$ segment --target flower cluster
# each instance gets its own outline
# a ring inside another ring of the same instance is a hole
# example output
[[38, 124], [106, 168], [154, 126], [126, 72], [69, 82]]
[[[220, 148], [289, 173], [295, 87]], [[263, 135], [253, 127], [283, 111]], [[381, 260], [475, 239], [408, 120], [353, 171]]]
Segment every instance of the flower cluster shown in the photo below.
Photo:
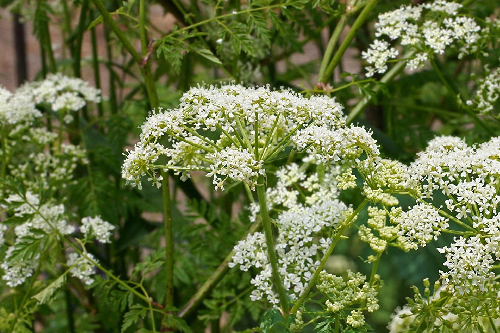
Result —
[[91, 275], [94, 275], [94, 266], [93, 262], [97, 262], [92, 254], [86, 253], [83, 256], [77, 253], [70, 253], [67, 263], [67, 266], [70, 267], [70, 274], [75, 277], [79, 279], [87, 285], [93, 284], [94, 280]]
[[33, 101], [37, 104], [41, 104], [45, 103], [51, 105], [52, 110], [57, 111], [63, 110], [72, 111], [77, 111], [84, 107], [87, 102], [100, 103], [101, 99], [100, 94], [100, 90], [89, 86], [87, 82], [81, 79], [68, 77], [58, 73], [48, 75], [45, 80], [28, 83], [23, 86], [19, 89], [20, 92], [32, 97]]
[[[481, 39], [488, 34], [488, 29], [482, 28], [473, 18], [458, 15], [458, 10], [463, 6], [458, 3], [440, 0], [430, 3], [403, 6], [396, 10], [379, 15], [376, 27], [375, 37], [379, 38], [386, 36], [392, 41], [398, 40], [401, 46], [414, 50], [412, 57], [408, 61], [406, 65], [411, 70], [423, 67], [428, 59], [435, 54], [442, 54], [448, 46], [453, 46], [459, 50], [459, 58], [478, 51]], [[362, 52], [362, 57], [370, 65], [366, 68], [368, 78], [376, 73], [384, 74], [387, 70], [387, 64], [390, 59], [395, 59], [399, 52], [386, 40], [376, 39], [368, 50]]]
[[486, 67], [485, 72], [489, 74], [484, 78], [479, 81], [478, 86], [474, 100], [468, 100], [466, 105], [473, 106], [480, 114], [486, 114], [491, 113], [495, 111], [496, 102], [498, 101], [500, 90], [500, 69], [497, 69], [490, 72]]
[[74, 232], [75, 228], [67, 223], [65, 213], [64, 204], [56, 205], [52, 203], [41, 203], [38, 195], [28, 192], [25, 197], [15, 194], [11, 195], [5, 200], [8, 205], [14, 206], [15, 217], [32, 217], [25, 222], [16, 226], [14, 230], [15, 235], [19, 239], [23, 237], [31, 237], [38, 238], [43, 237], [39, 230], [43, 231], [47, 234], [51, 234], [56, 232], [62, 235], [67, 235]]
[[81, 221], [82, 224], [79, 230], [84, 234], [85, 238], [95, 237], [99, 242], [104, 243], [110, 243], [111, 232], [116, 228], [108, 222], [103, 220], [100, 216], [90, 218], [92, 217], [84, 217]]
[[28, 278], [32, 276], [38, 260], [39, 256], [38, 254], [29, 258], [22, 260], [13, 260], [13, 253], [15, 249], [13, 246], [8, 248], [5, 257], [4, 261], [0, 264], [0, 268], [5, 272], [2, 278], [8, 286], [13, 287], [23, 284], [26, 280]]
[[[161, 177], [156, 170], [171, 170], [182, 174], [183, 179], [189, 178], [189, 171], [199, 170], [207, 172], [207, 176], [212, 177], [216, 188], [222, 188], [227, 178], [243, 182], [251, 187], [255, 186], [258, 177], [265, 174], [264, 163], [274, 158], [289, 145], [299, 150], [304, 150], [323, 161], [353, 160], [358, 159], [365, 153], [369, 155], [378, 155], [378, 148], [370, 133], [363, 128], [354, 126], [347, 127], [342, 112], [342, 106], [326, 96], [315, 96], [304, 98], [290, 90], [275, 91], [267, 87], [246, 88], [240, 85], [229, 84], [218, 87], [212, 86], [201, 86], [193, 88], [183, 95], [179, 108], [168, 110], [154, 110], [141, 127], [140, 141], [135, 144], [134, 150], [127, 152], [125, 161], [122, 167], [122, 176], [131, 184], [141, 187], [141, 177], [147, 175], [154, 185], [160, 186]], [[165, 145], [160, 142], [164, 139], [168, 141]]]
[[0, 87], [0, 126], [4, 128], [1, 132], [2, 140], [2, 146], [0, 151], [3, 176], [10, 175], [29, 189], [36, 189], [41, 185], [44, 190], [60, 191], [72, 183], [74, 172], [77, 166], [88, 163], [85, 150], [72, 144], [62, 142], [62, 128], [60, 128], [59, 139], [57, 134], [48, 131], [42, 121], [38, 120], [43, 114], [35, 108], [36, 103], [43, 98], [55, 101], [57, 97], [41, 94], [40, 89], [51, 85], [53, 94], [57, 94], [62, 89], [78, 91], [84, 98], [99, 101], [98, 93], [95, 89], [88, 87], [87, 83], [79, 79], [72, 79], [59, 75], [50, 77], [44, 81], [26, 84], [12, 93]]
[[[296, 299], [304, 289], [319, 264], [318, 258], [327, 249], [331, 242], [330, 237], [325, 237], [327, 230], [337, 227], [348, 207], [338, 200], [338, 191], [335, 179], [338, 173], [335, 169], [325, 173], [325, 178], [320, 180], [318, 173], [308, 175], [294, 163], [277, 171], [278, 182], [276, 186], [268, 189], [266, 195], [269, 200], [270, 207], [280, 208], [285, 210], [277, 216], [275, 223], [278, 231], [278, 235], [275, 245], [278, 258], [279, 273], [291, 299]], [[237, 244], [234, 249], [235, 253], [229, 267], [239, 265], [241, 270], [246, 271], [253, 266], [261, 271], [250, 281], [256, 288], [251, 295], [251, 300], [258, 300], [266, 296], [268, 301], [274, 304], [278, 304], [278, 298], [272, 288], [271, 267], [267, 257], [267, 247], [263, 233], [255, 232]], [[300, 194], [297, 188], [309, 194], [305, 203], [300, 203]], [[256, 205], [252, 207], [254, 221], [258, 209]]]
[[398, 234], [403, 237], [411, 249], [418, 249], [418, 246], [424, 246], [432, 240], [436, 240], [443, 230], [446, 230], [449, 226], [447, 218], [440, 215], [438, 210], [431, 205], [424, 203], [420, 203], [413, 206], [412, 208], [405, 212], [399, 207], [391, 210], [390, 214], [391, 222], [399, 226]]
[[[42, 203], [39, 196], [28, 191], [25, 195], [13, 194], [6, 198], [4, 208], [12, 211], [14, 217], [25, 222], [19, 223], [13, 228], [14, 241], [13, 245], [8, 247], [6, 255], [1, 265], [4, 272], [3, 278], [9, 286], [13, 287], [24, 283], [26, 279], [31, 276], [40, 256], [40, 251], [46, 251], [44, 244], [65, 235], [73, 234], [76, 230], [75, 226], [68, 224], [64, 204], [56, 205], [50, 202]], [[98, 217], [84, 217], [80, 228], [86, 239], [95, 238], [100, 242], [105, 243], [110, 242], [110, 237], [114, 226]], [[96, 261], [93, 257], [83, 249], [86, 254], [82, 257], [75, 253], [69, 254], [68, 264], [71, 268], [70, 273], [74, 276], [80, 278], [86, 284], [92, 283], [93, 265], [91, 261]], [[6, 225], [0, 223], [0, 239], [3, 243], [4, 232], [8, 229]]]
[[[498, 189], [498, 181], [500, 174], [500, 137], [494, 138], [487, 142], [476, 146], [469, 146], [460, 138], [444, 136], [430, 141], [428, 146], [409, 167], [409, 182], [421, 186], [423, 197], [417, 200], [416, 204], [406, 212], [402, 212], [400, 208], [391, 211], [391, 220], [402, 228], [400, 234], [413, 243], [413, 248], [421, 247], [444, 231], [461, 235], [450, 245], [439, 250], [446, 255], [445, 265], [449, 270], [441, 273], [442, 279], [462, 294], [484, 289], [487, 284], [497, 278], [493, 268], [500, 258], [500, 248], [498, 244], [500, 237], [500, 217], [497, 210], [500, 200]], [[437, 203], [428, 204], [424, 199], [435, 201], [439, 198], [435, 192], [441, 192], [446, 198], [443, 208]], [[450, 228], [451, 221], [466, 232]]]
[[[348, 270], [346, 280], [339, 276], [329, 274], [324, 271], [320, 273], [317, 286], [318, 290], [328, 298], [325, 304], [328, 312], [335, 313], [347, 309], [351, 309], [350, 314], [347, 318], [347, 324], [355, 328], [362, 327], [365, 323], [365, 319], [362, 311], [366, 310], [369, 312], [373, 312], [379, 309], [377, 284], [366, 282], [366, 277], [359, 273], [355, 273]], [[360, 307], [352, 309], [356, 305]]]
[[[60, 150], [56, 151], [44, 150], [43, 147], [49, 143], [54, 142], [54, 136], [43, 130], [40, 131], [30, 131], [25, 137], [26, 141], [26, 145], [17, 145], [18, 150], [16, 153], [16, 160], [18, 164], [9, 166], [10, 175], [21, 181], [28, 188], [34, 188], [41, 187], [45, 189], [54, 191], [66, 188], [69, 185], [74, 183], [74, 172], [79, 165], [88, 165], [87, 150], [71, 144], [61, 144]], [[29, 177], [33, 172], [38, 176], [37, 178]], [[43, 140], [43, 144], [39, 144], [36, 140]], [[34, 140], [29, 142], [30, 138]]]
[[[27, 95], [21, 92], [12, 93], [0, 86], [0, 125], [20, 126], [23, 127], [29, 126], [35, 119], [42, 116], [41, 112], [36, 109], [34, 101]], [[15, 133], [20, 130], [14, 130]]]

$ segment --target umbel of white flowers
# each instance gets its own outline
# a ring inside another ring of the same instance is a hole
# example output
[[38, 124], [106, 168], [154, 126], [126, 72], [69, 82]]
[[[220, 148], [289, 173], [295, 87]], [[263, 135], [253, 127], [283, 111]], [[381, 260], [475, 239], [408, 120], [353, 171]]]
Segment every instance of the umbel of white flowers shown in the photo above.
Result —
[[402, 46], [415, 52], [406, 65], [411, 70], [421, 68], [426, 64], [427, 60], [437, 54], [443, 54], [448, 47], [455, 47], [459, 52], [459, 58], [481, 51], [482, 40], [486, 38], [490, 32], [489, 25], [495, 26], [495, 22], [485, 22], [482, 28], [473, 18], [457, 14], [462, 7], [460, 3], [438, 0], [432, 2], [415, 5], [405, 5], [393, 11], [380, 14], [376, 26], [375, 36], [377, 37], [367, 50], [362, 52], [362, 57], [370, 65], [366, 67], [368, 78], [377, 73], [382, 74], [386, 72], [388, 68], [387, 64], [391, 59], [395, 59], [399, 53], [390, 43], [398, 42]]
[[191, 89], [183, 95], [178, 108], [167, 110], [161, 108], [152, 111], [141, 128], [140, 140], [132, 151], [128, 151], [122, 169], [122, 176], [134, 186], [141, 188], [141, 177], [147, 175], [154, 185], [160, 187], [162, 178], [158, 170], [173, 170], [184, 179], [190, 178], [189, 171], [206, 171], [208, 177], [213, 177], [213, 182], [216, 188], [224, 189], [224, 182], [228, 179], [245, 182], [250, 188], [254, 189], [259, 175], [265, 175], [264, 163], [270, 161], [286, 148], [291, 146], [300, 151], [305, 151], [322, 162], [358, 159], [364, 152], [369, 156], [378, 156], [378, 148], [370, 133], [361, 127], [347, 126], [342, 111], [342, 106], [333, 99], [325, 96], [313, 96], [307, 99], [290, 90], [272, 91], [269, 86], [248, 88], [238, 85], [231, 84], [219, 86], [199, 86]]

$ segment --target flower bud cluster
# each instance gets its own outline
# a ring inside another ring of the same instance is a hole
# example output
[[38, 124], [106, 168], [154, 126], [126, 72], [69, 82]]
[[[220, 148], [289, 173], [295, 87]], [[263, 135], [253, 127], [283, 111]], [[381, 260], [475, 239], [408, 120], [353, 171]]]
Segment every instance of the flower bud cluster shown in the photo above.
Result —
[[325, 304], [328, 312], [334, 313], [348, 309], [351, 309], [350, 313], [347, 318], [347, 324], [355, 328], [362, 327], [365, 323], [365, 319], [362, 311], [365, 310], [369, 312], [373, 312], [379, 309], [378, 298], [378, 289], [375, 284], [370, 285], [370, 283], [366, 282], [366, 277], [360, 273], [355, 273], [348, 270], [346, 280], [339, 276], [332, 275], [322, 271], [319, 276], [317, 285], [318, 291], [327, 296], [327, 300]]
[[[397, 308], [395, 312], [391, 316], [391, 320], [388, 327], [390, 333], [398, 333], [418, 331], [427, 332], [446, 332], [450, 331], [481, 332], [493, 332], [499, 327], [500, 323], [499, 315], [500, 313], [498, 295], [498, 281], [492, 284], [488, 284], [483, 291], [469, 295], [457, 293], [448, 285], [442, 286], [438, 280], [434, 285], [434, 292], [431, 294], [429, 280], [425, 278], [424, 283], [425, 290], [423, 295], [419, 292], [418, 288], [414, 287], [415, 297], [410, 303], [402, 308]], [[425, 330], [421, 330], [425, 325]]]

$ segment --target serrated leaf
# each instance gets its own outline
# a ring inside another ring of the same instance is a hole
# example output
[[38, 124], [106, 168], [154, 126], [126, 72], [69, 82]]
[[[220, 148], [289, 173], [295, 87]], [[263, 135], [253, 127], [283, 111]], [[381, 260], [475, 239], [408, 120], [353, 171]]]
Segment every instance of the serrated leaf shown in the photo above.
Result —
[[269, 310], [264, 313], [263, 318], [261, 322], [260, 327], [263, 333], [276, 333], [281, 332], [279, 333], [290, 332], [285, 327], [284, 319], [279, 310], [274, 308]]
[[66, 274], [68, 273], [64, 273], [43, 290], [37, 294], [31, 297], [38, 301], [38, 304], [43, 304], [47, 303], [58, 289], [65, 283], [66, 279]]
[[124, 316], [122, 325], [121, 330], [122, 333], [126, 331], [128, 328], [137, 323], [139, 319], [143, 319], [146, 316], [148, 309], [143, 306], [139, 304], [134, 304], [130, 309]]
[[199, 55], [212, 62], [219, 65], [222, 65], [222, 62], [214, 55], [212, 51], [207, 48], [203, 48], [198, 46], [193, 46], [192, 48], [192, 52], [193, 51]]
[[242, 51], [251, 55], [255, 55], [255, 47], [254, 42], [251, 38], [250, 32], [247, 26], [241, 22], [233, 21], [227, 26], [223, 26], [226, 30], [232, 48], [235, 53], [240, 54]]
[[[13, 226], [16, 226], [24, 223], [29, 219], [31, 219], [33, 215], [31, 213], [30, 215], [26, 214], [27, 215], [19, 216], [14, 216], [10, 217], [3, 221], [2, 220], [2, 224]], [[9, 207], [10, 209], [10, 204]]]
[[156, 53], [158, 57], [163, 56], [171, 66], [173, 70], [176, 74], [179, 74], [181, 69], [182, 64], [182, 60], [184, 56], [183, 51], [185, 48], [182, 43], [182, 42], [174, 38], [170, 38], [170, 39], [162, 41], [157, 47]]
[[[18, 261], [31, 260], [36, 254], [40, 253], [40, 249], [43, 242], [43, 238], [38, 238], [26, 236], [19, 239], [14, 246], [14, 249], [8, 259], [9, 262], [14, 262]], [[36, 229], [32, 229], [32, 231]]]

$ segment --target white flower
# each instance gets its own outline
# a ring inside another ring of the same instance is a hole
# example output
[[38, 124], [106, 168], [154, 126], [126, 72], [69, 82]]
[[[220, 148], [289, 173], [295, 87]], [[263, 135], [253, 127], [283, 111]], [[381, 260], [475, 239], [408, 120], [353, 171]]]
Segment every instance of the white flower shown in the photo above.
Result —
[[48, 75], [46, 79], [40, 82], [34, 82], [28, 83], [17, 90], [27, 95], [31, 95], [32, 100], [36, 103], [43, 103], [54, 104], [53, 106], [55, 111], [65, 108], [69, 110], [76, 111], [82, 108], [86, 102], [90, 102], [99, 103], [101, 100], [100, 96], [101, 92], [97, 89], [88, 86], [88, 83], [78, 78], [70, 78], [59, 73]]
[[80, 229], [86, 238], [93, 236], [101, 243], [110, 243], [111, 232], [116, 228], [108, 222], [101, 220], [103, 219], [99, 216], [93, 218], [89, 217], [85, 217], [81, 219], [82, 225]]
[[27, 278], [32, 276], [34, 271], [35, 266], [38, 260], [39, 256], [38, 254], [30, 258], [22, 260], [17, 260], [13, 261], [9, 260], [16, 246], [10, 246], [7, 250], [4, 260], [0, 266], [4, 272], [2, 278], [8, 286], [13, 287], [23, 284]]
[[55, 111], [64, 110], [73, 111], [77, 111], [84, 107], [86, 103], [84, 99], [80, 98], [76, 92], [65, 92], [57, 96], [51, 108]]
[[[345, 128], [345, 117], [342, 111], [342, 106], [333, 99], [325, 96], [313, 96], [307, 99], [290, 90], [276, 91], [266, 87], [246, 88], [240, 85], [229, 84], [220, 86], [194, 87], [184, 94], [177, 109], [153, 111], [141, 127], [140, 141], [136, 143], [133, 151], [129, 152], [122, 168], [122, 176], [133, 185], [141, 186], [141, 177], [147, 175], [154, 184], [160, 186], [157, 169], [170, 170], [181, 174], [184, 179], [188, 178], [190, 171], [198, 170], [207, 172], [207, 176], [214, 177], [215, 188], [222, 188], [226, 179], [244, 182], [254, 189], [258, 175], [265, 175], [264, 163], [270, 160], [288, 146], [294, 146], [299, 149], [305, 149], [311, 141], [318, 141], [318, 145], [312, 148], [318, 156], [323, 155], [324, 160], [340, 158], [358, 158], [366, 149], [368, 154], [377, 154], [378, 150], [370, 133], [363, 129], [353, 126]], [[320, 131], [324, 134], [328, 151], [323, 149], [318, 151], [319, 141], [316, 131]], [[165, 136], [170, 143], [169, 148], [160, 145], [160, 139]], [[168, 158], [164, 165], [155, 164], [162, 155]]]
[[207, 175], [207, 177], [213, 177], [213, 184], [215, 184], [217, 190], [218, 188], [225, 189], [223, 187], [225, 179], [221, 179], [216, 175], [223, 175], [237, 181], [242, 181], [248, 184], [253, 190], [257, 182], [257, 177], [260, 175], [265, 175], [265, 171], [263, 168], [263, 161], [256, 161], [253, 154], [249, 153], [246, 149], [239, 149], [227, 148], [223, 150], [208, 154], [206, 157], [214, 161], [210, 166], [210, 171]]
[[77, 253], [70, 253], [67, 263], [67, 266], [70, 267], [70, 274], [75, 277], [80, 279], [84, 284], [88, 285], [92, 284], [94, 280], [92, 276], [94, 273], [94, 265], [91, 261], [97, 262], [97, 261], [92, 254], [86, 253], [82, 256]]
[[4, 244], [5, 240], [4, 235], [5, 231], [9, 228], [4, 224], [0, 223], [0, 246]]
[[13, 94], [0, 86], [0, 124], [7, 124], [11, 125], [22, 124], [26, 126], [32, 124], [35, 119], [42, 116], [41, 112], [37, 110], [31, 98], [25, 94], [18, 92]]
[[427, 54], [425, 53], [419, 53], [415, 55], [415, 57], [408, 61], [407, 67], [411, 70], [422, 69], [425, 64], [428, 58]]
[[[490, 113], [495, 111], [495, 103], [497, 102], [500, 95], [500, 69], [496, 69], [489, 74], [484, 78], [480, 80], [476, 94], [475, 99], [468, 101], [467, 105], [473, 105], [481, 114], [485, 114]], [[487, 68], [485, 68], [485, 72], [489, 72]]]
[[389, 43], [379, 40], [375, 40], [374, 42], [367, 51], [362, 51], [362, 59], [364, 59], [371, 65], [367, 77], [371, 76], [376, 72], [382, 74], [387, 71], [387, 64], [388, 60], [396, 58], [398, 54], [397, 50], [393, 48], [389, 48]]
[[408, 329], [409, 325], [414, 321], [416, 316], [411, 311], [406, 305], [405, 307], [396, 309], [396, 313], [391, 314], [391, 321], [387, 327], [390, 333], [401, 333]]
[[454, 2], [450, 2], [442, 0], [436, 0], [430, 3], [425, 3], [424, 2], [423, 7], [431, 10], [432, 11], [437, 11], [444, 12], [450, 15], [456, 15], [459, 8], [463, 7], [460, 3]]
[[[278, 235], [275, 244], [278, 262], [278, 270], [290, 298], [294, 300], [301, 294], [319, 264], [318, 256], [325, 252], [331, 243], [331, 239], [320, 237], [326, 231], [338, 226], [347, 208], [345, 204], [338, 200], [339, 191], [336, 187], [336, 177], [339, 172], [337, 168], [327, 169], [321, 182], [317, 174], [306, 176], [305, 172], [299, 169], [297, 165], [293, 164], [277, 170], [278, 182], [276, 187], [267, 189], [266, 196], [269, 200], [269, 209], [278, 206], [287, 208], [275, 218]], [[279, 299], [272, 288], [272, 269], [267, 257], [267, 246], [264, 234], [260, 232], [255, 232], [237, 244], [234, 249], [235, 254], [229, 268], [239, 265], [241, 270], [246, 271], [253, 267], [257, 268], [259, 272], [250, 282], [256, 288], [251, 295], [251, 300], [257, 300], [266, 297], [270, 303], [277, 304]], [[301, 203], [294, 187], [299, 184], [304, 187], [304, 191], [312, 191], [305, 203]], [[251, 214], [255, 214], [259, 211], [254, 208]]]
[[[488, 29], [482, 29], [473, 17], [457, 16], [457, 10], [463, 6], [458, 3], [439, 0], [418, 5], [405, 5], [395, 10], [379, 15], [378, 21], [375, 25], [375, 35], [378, 39], [374, 40], [367, 51], [362, 51], [362, 58], [367, 61], [366, 76], [370, 77], [377, 73], [384, 74], [388, 68], [387, 63], [396, 57], [398, 53], [395, 48], [389, 48], [389, 43], [382, 39], [385, 35], [392, 41], [399, 42], [401, 46], [407, 46], [418, 54], [407, 62], [407, 67], [411, 70], [422, 68], [429, 57], [429, 53], [443, 54], [447, 47], [453, 47], [459, 50], [459, 58], [480, 51], [481, 39], [488, 37]], [[434, 12], [429, 16], [429, 11]]]
[[419, 203], [406, 212], [403, 212], [399, 215], [391, 215], [391, 221], [399, 225], [401, 229], [399, 233], [400, 235], [405, 237], [409, 242], [413, 242], [419, 244], [420, 246], [424, 246], [433, 239], [437, 239], [441, 232], [449, 227], [448, 219], [440, 215], [438, 211], [433, 206], [423, 203]]
[[467, 239], [462, 237], [455, 238], [453, 243], [448, 247], [440, 248], [439, 252], [446, 254], [446, 261], [444, 264], [448, 269], [447, 273], [440, 271], [441, 275], [445, 282], [453, 285], [455, 290], [462, 294], [470, 292], [477, 288], [482, 291], [486, 290], [485, 285], [495, 279], [495, 273], [491, 271], [495, 259], [487, 245], [483, 244], [479, 237], [474, 236]]

